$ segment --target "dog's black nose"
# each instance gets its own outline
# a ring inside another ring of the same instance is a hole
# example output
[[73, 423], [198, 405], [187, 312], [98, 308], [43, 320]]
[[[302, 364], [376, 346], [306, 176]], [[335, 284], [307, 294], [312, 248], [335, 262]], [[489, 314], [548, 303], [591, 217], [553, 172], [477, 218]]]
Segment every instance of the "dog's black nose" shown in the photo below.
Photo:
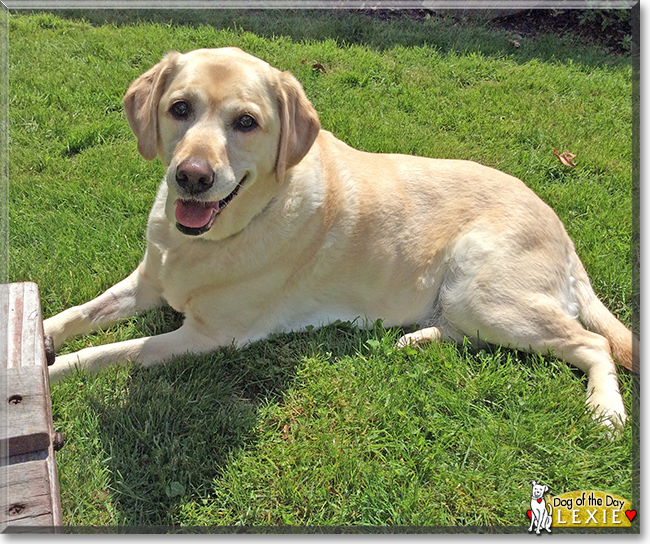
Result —
[[199, 194], [211, 188], [214, 182], [214, 173], [209, 163], [205, 159], [189, 158], [182, 161], [178, 166], [176, 172], [176, 180], [179, 186], [189, 193], [193, 195]]

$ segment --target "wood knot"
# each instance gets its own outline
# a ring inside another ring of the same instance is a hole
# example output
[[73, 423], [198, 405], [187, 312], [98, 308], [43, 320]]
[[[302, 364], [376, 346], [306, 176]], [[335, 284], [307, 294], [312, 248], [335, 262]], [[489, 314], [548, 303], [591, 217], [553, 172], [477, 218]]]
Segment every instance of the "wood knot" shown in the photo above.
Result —
[[7, 512], [9, 516], [14, 516], [18, 515], [25, 509], [25, 505], [17, 503], [10, 506]]

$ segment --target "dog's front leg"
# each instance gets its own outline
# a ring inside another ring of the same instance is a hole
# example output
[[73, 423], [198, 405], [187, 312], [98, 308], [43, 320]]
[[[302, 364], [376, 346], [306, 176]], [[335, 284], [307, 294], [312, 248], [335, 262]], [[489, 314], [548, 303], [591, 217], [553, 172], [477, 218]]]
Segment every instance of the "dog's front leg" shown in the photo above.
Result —
[[125, 279], [118, 283], [96, 298], [84, 304], [70, 308], [44, 321], [44, 334], [52, 336], [55, 351], [70, 337], [88, 333], [94, 330], [107, 327], [121, 319], [135, 315], [137, 312], [146, 310], [162, 304], [160, 289], [146, 278], [138, 267], [134, 272]]
[[176, 330], [165, 334], [86, 348], [73, 353], [57, 356], [55, 363], [49, 367], [49, 374], [51, 383], [59, 380], [75, 368], [91, 371], [96, 371], [113, 363], [129, 361], [138, 362], [145, 366], [153, 365], [189, 353], [199, 354], [211, 351], [220, 347], [219, 342], [198, 332], [189, 325], [185, 324]]

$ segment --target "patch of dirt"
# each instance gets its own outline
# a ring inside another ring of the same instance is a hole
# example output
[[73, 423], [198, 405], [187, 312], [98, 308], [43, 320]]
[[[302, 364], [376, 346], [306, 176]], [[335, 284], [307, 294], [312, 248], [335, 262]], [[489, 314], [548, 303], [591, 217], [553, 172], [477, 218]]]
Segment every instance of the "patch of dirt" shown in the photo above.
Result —
[[631, 10], [611, 10], [616, 12], [606, 16], [600, 13], [606, 10], [580, 10], [574, 9], [566, 10], [530, 9], [520, 11], [511, 15], [495, 18], [490, 22], [490, 26], [518, 34], [523, 37], [534, 37], [544, 33], [551, 33], [561, 35], [573, 35], [584, 42], [596, 44], [607, 48], [611, 53], [625, 55], [629, 54], [631, 45], [632, 25]]
[[629, 55], [631, 46], [632, 24], [631, 10], [591, 10], [569, 9], [562, 10], [548, 9], [476, 10], [388, 9], [364, 9], [359, 12], [383, 20], [408, 19], [421, 22], [431, 17], [443, 18], [455, 22], [467, 23], [471, 21], [484, 24], [491, 28], [503, 30], [520, 37], [536, 37], [543, 34], [572, 35], [583, 42], [595, 44], [606, 48], [614, 55]]

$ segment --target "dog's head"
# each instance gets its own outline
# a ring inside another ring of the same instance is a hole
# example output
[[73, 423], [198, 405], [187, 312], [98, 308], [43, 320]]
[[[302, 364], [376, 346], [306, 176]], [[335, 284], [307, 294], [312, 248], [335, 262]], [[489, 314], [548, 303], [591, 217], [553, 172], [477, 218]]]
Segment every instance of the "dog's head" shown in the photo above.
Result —
[[538, 484], [534, 481], [532, 481], [532, 498], [535, 499], [539, 499], [543, 498], [544, 494], [544, 493], [548, 491], [548, 487], [546, 485], [542, 485]]
[[170, 52], [157, 64], [132, 83], [123, 99], [127, 118], [138, 141], [138, 150], [147, 161], [159, 157], [167, 168], [166, 178], [169, 190], [168, 211], [182, 233], [189, 235], [209, 234], [209, 238], [219, 239], [240, 231], [274, 196], [288, 169], [298, 164], [310, 149], [320, 129], [318, 117], [299, 83], [290, 73], [277, 70], [265, 62], [236, 48], [198, 50], [185, 54]]

